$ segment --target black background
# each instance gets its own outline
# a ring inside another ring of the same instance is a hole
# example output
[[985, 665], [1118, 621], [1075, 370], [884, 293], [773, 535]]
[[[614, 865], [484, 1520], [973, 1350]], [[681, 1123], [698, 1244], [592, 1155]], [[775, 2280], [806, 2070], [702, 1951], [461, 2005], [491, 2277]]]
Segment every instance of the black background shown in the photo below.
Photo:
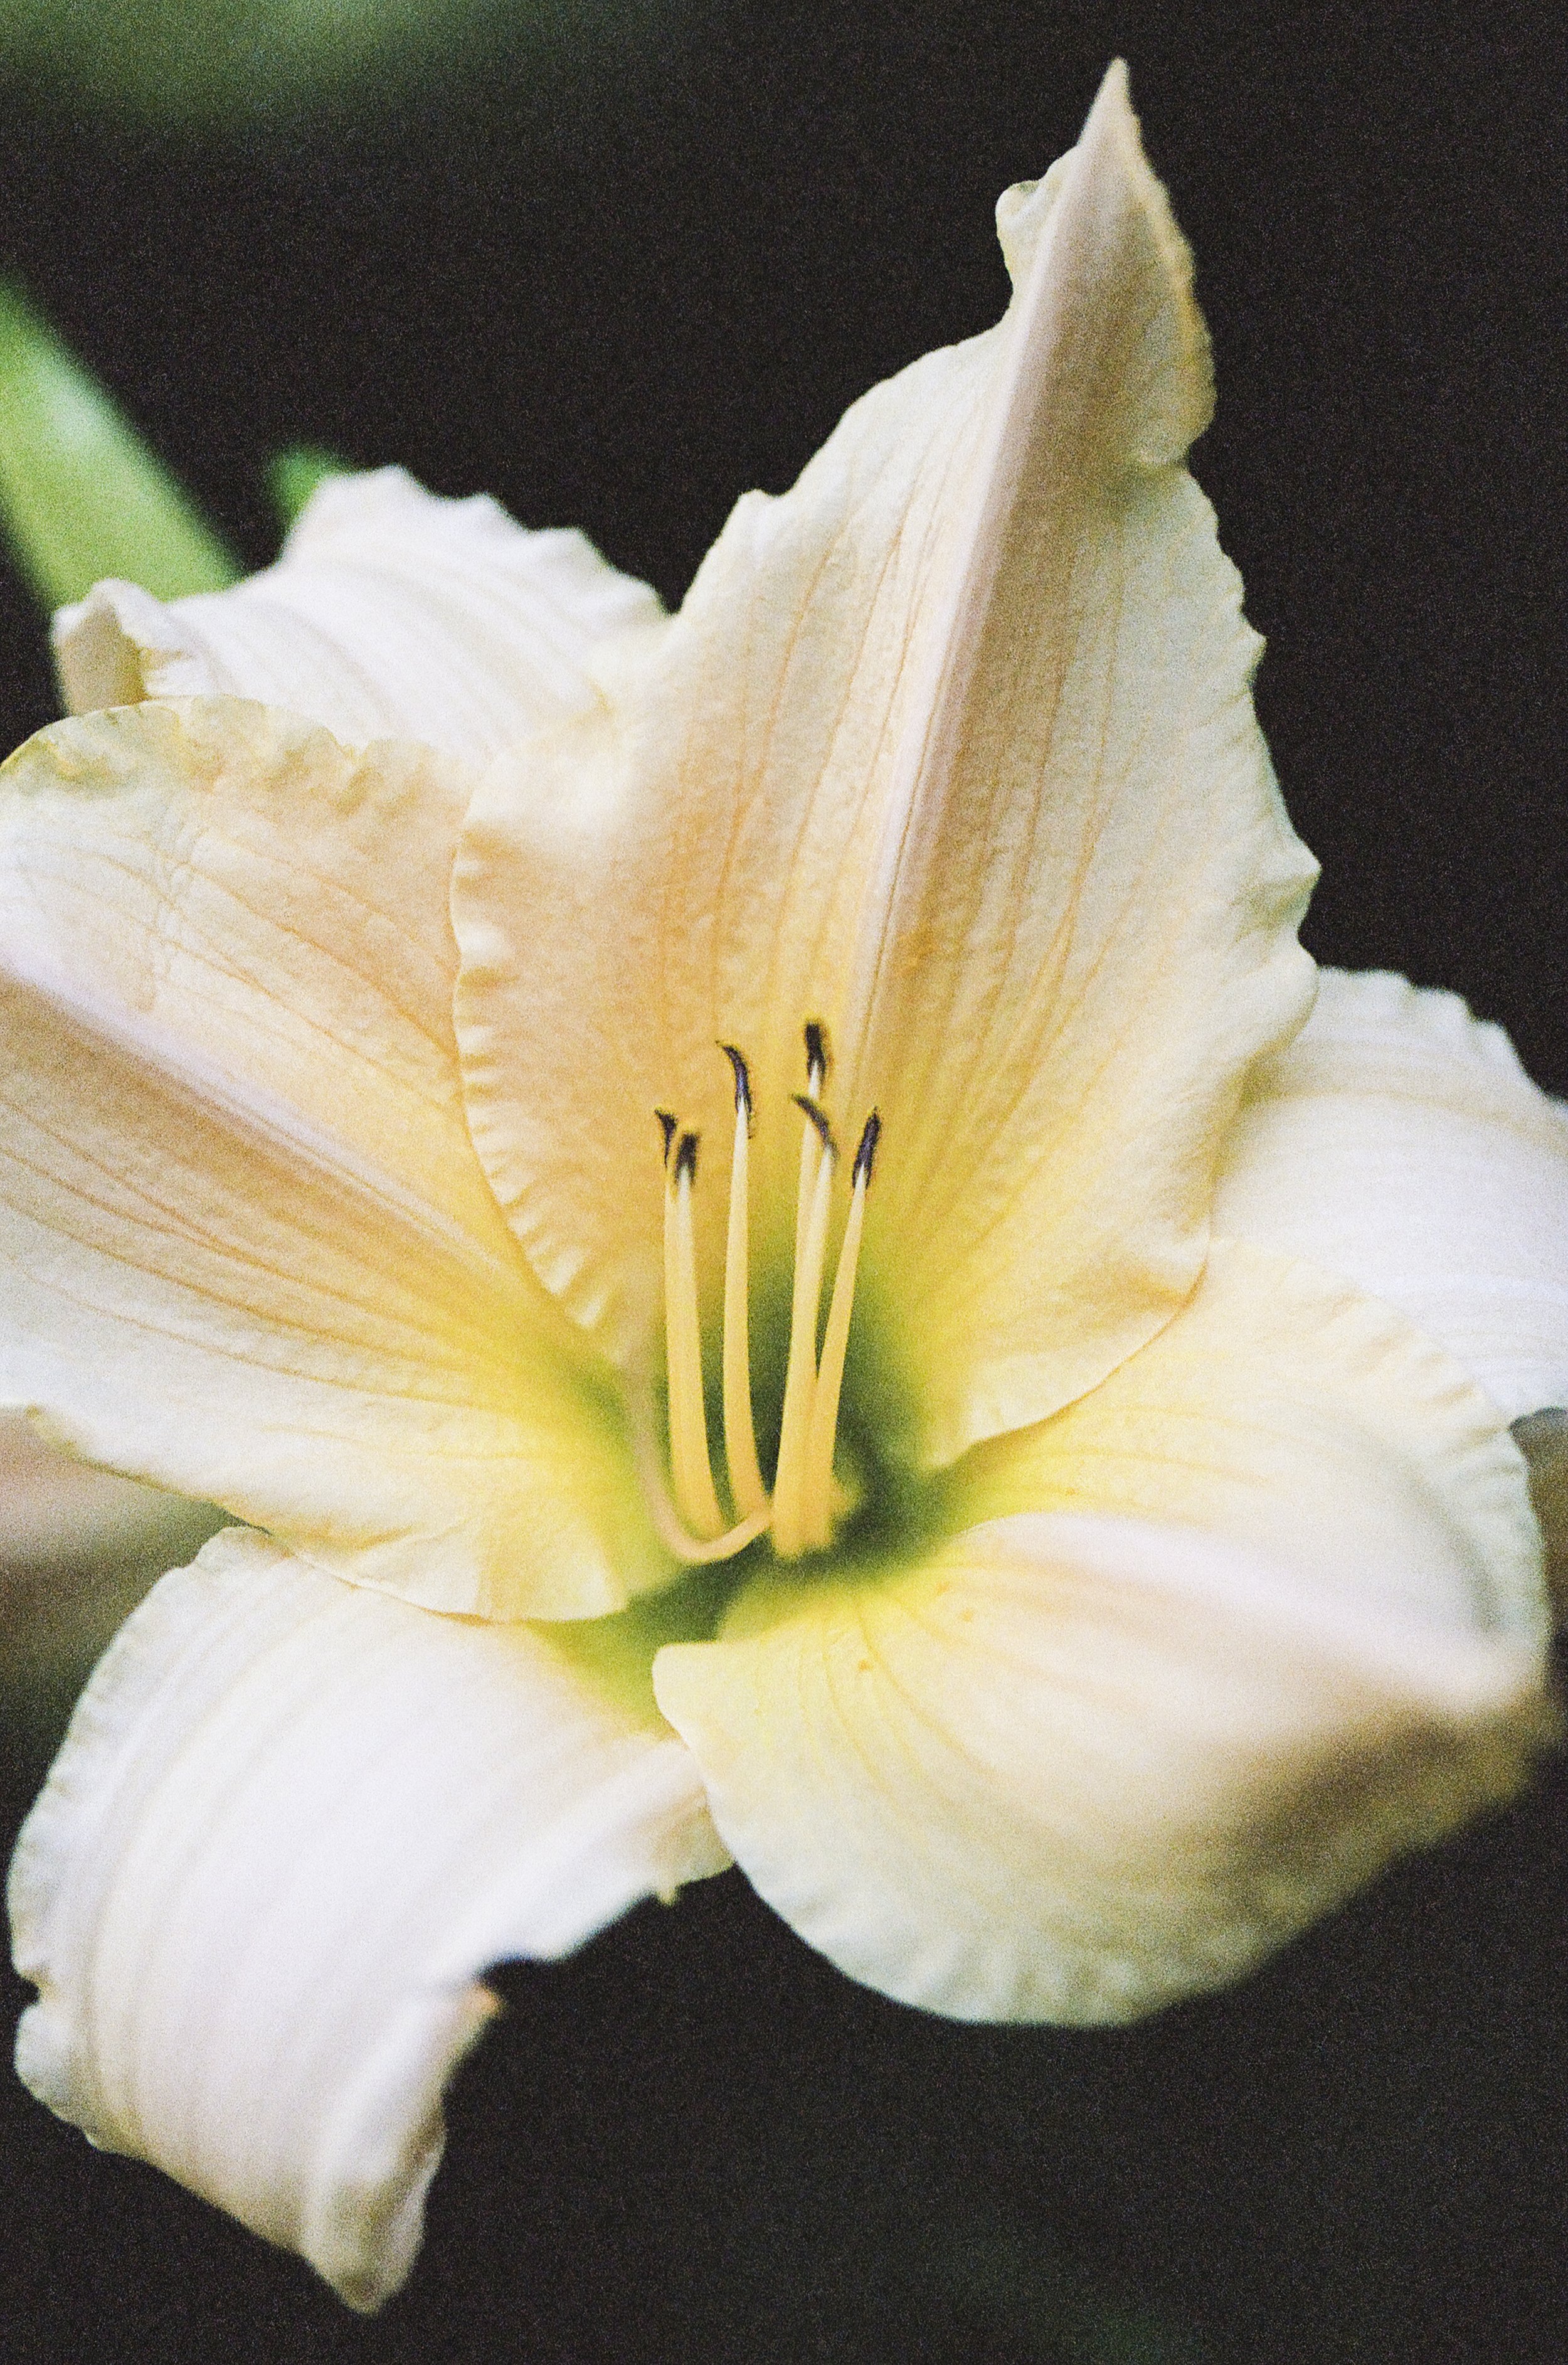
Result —
[[[1218, 362], [1220, 411], [1194, 459], [1269, 644], [1258, 697], [1293, 816], [1326, 866], [1307, 938], [1319, 958], [1455, 986], [1508, 1027], [1541, 1082], [1568, 1089], [1562, 920], [1564, 136], [1561, 38], [1520, 6], [801, 6], [666, 0], [663, 14], [590, 56], [591, 6], [572, 48], [516, 46], [414, 105], [205, 146], [120, 132], [8, 94], [0, 247], [38, 299], [256, 564], [272, 555], [260, 460], [301, 434], [366, 464], [397, 458], [442, 491], [495, 490], [527, 523], [576, 522], [673, 600], [743, 488], [785, 486], [855, 393], [921, 352], [989, 323], [1005, 294], [990, 219], [996, 193], [1071, 143], [1108, 58], [1126, 54], [1148, 144], [1193, 245]], [[459, 2081], [427, 2249], [408, 2292], [373, 2324], [353, 2320], [308, 2274], [144, 2169], [97, 2158], [7, 2083], [0, 2096], [0, 2350], [7, 2359], [577, 2365], [931, 2360], [948, 2365], [1124, 2356], [1070, 2328], [1078, 2278], [1191, 2328], [1193, 2356], [1295, 2365], [1567, 2359], [1563, 1779], [1551, 1772], [1533, 1799], [1445, 1852], [1403, 1870], [1239, 1990], [1119, 2034], [952, 2029], [851, 1988], [790, 1937], [734, 1876], [625, 1922], [566, 1967], [505, 1973], [512, 2012]], [[0, 583], [0, 691], [10, 741], [53, 711], [39, 621], [20, 586]]]

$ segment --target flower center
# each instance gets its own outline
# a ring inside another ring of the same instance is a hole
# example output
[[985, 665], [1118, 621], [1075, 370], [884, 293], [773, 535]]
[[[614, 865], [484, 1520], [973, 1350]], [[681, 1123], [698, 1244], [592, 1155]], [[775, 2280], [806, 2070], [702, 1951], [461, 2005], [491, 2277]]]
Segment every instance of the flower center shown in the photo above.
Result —
[[790, 1328], [779, 1440], [771, 1495], [758, 1463], [751, 1391], [749, 1240], [749, 1149], [754, 1107], [748, 1064], [738, 1048], [722, 1046], [734, 1071], [735, 1121], [731, 1166], [722, 1326], [722, 1420], [724, 1456], [734, 1518], [726, 1519], [714, 1485], [705, 1403], [693, 1210], [700, 1139], [667, 1111], [657, 1112], [665, 1146], [664, 1252], [670, 1501], [661, 1483], [647, 1490], [664, 1541], [680, 1557], [693, 1563], [729, 1559], [767, 1531], [779, 1558], [793, 1559], [830, 1544], [837, 1503], [833, 1463], [866, 1205], [881, 1126], [875, 1111], [866, 1120], [851, 1171], [849, 1204], [819, 1354], [819, 1317], [839, 1149], [822, 1102], [829, 1069], [823, 1030], [814, 1022], [805, 1027], [808, 1092], [793, 1097], [802, 1115]]

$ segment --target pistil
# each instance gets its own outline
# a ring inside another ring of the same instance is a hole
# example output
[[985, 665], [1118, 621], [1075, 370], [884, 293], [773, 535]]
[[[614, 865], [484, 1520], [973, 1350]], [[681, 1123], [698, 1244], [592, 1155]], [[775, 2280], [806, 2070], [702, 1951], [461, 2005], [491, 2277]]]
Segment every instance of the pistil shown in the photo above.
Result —
[[[794, 1258], [795, 1272], [799, 1272], [804, 1253], [806, 1228], [813, 1202], [818, 1172], [823, 1153], [822, 1140], [815, 1127], [810, 1125], [802, 1130], [797, 1200]], [[804, 1030], [807, 1062], [807, 1097], [820, 1107], [825, 1092], [829, 1063], [825, 1029], [819, 1022], [808, 1022]]]
[[[809, 1206], [797, 1203], [798, 1250], [794, 1275], [790, 1340], [774, 1497], [773, 1534], [776, 1552], [783, 1558], [797, 1557], [809, 1544], [804, 1488], [806, 1453], [817, 1374], [817, 1328], [835, 1149], [828, 1119], [810, 1096], [796, 1096], [819, 1148]], [[802, 1202], [807, 1167], [802, 1159]]]

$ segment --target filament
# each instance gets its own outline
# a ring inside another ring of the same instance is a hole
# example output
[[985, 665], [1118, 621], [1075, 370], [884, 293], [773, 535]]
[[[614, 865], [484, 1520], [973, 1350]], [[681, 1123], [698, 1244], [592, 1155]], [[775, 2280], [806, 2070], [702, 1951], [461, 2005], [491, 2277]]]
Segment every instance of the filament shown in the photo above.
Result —
[[753, 1109], [748, 1063], [734, 1046], [722, 1045], [734, 1071], [735, 1119], [726, 1236], [722, 1344], [723, 1446], [734, 1517], [727, 1523], [714, 1486], [706, 1419], [694, 1214], [699, 1141], [667, 1109], [655, 1112], [663, 1133], [665, 1175], [664, 1260], [669, 1465], [667, 1486], [655, 1440], [651, 1380], [633, 1392], [633, 1448], [655, 1529], [670, 1552], [690, 1564], [733, 1557], [771, 1527], [776, 1553], [788, 1560], [830, 1544], [835, 1507], [834, 1455], [868, 1195], [881, 1124], [875, 1111], [866, 1122], [853, 1166], [851, 1195], [819, 1358], [818, 1330], [837, 1149], [821, 1099], [831, 1067], [823, 1028], [813, 1021], [804, 1028], [810, 1093], [795, 1097], [803, 1118], [795, 1226], [796, 1249], [778, 1451], [771, 1501], [758, 1465], [751, 1391], [749, 1305], [749, 1145]]
[[722, 1360], [724, 1447], [730, 1489], [737, 1510], [745, 1519], [768, 1512], [768, 1500], [757, 1460], [750, 1383], [748, 1235], [749, 1139], [751, 1107], [749, 1074], [743, 1055], [732, 1046], [722, 1046], [734, 1070], [735, 1085], [735, 1130], [732, 1167], [726, 1248]]
[[[799, 1272], [805, 1250], [805, 1234], [823, 1150], [822, 1138], [813, 1126], [802, 1131], [798, 1186], [793, 1269]], [[807, 1059], [807, 1096], [820, 1106], [827, 1080], [829, 1059], [825, 1031], [820, 1022], [808, 1022], [803, 1031]]]
[[689, 1534], [670, 1497], [656, 1441], [651, 1389], [645, 1384], [633, 1394], [631, 1429], [634, 1465], [657, 1538], [676, 1558], [691, 1564], [709, 1564], [734, 1556], [767, 1530], [769, 1515], [767, 1509], [744, 1520], [716, 1538], [700, 1540]]
[[666, 1166], [665, 1209], [666, 1338], [671, 1468], [676, 1502], [682, 1519], [700, 1540], [717, 1539], [727, 1526], [716, 1496], [709, 1455], [703, 1391], [692, 1207], [698, 1143], [695, 1134], [682, 1134], [673, 1159]]

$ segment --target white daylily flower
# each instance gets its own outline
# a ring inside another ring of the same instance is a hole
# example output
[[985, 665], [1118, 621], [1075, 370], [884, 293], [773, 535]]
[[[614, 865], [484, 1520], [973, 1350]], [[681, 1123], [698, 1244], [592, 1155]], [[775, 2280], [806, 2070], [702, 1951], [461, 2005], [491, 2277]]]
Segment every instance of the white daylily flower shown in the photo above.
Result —
[[391, 735], [430, 739], [468, 759], [482, 758], [577, 711], [593, 697], [584, 661], [596, 642], [610, 633], [659, 621], [663, 609], [652, 588], [615, 572], [576, 530], [525, 533], [489, 499], [445, 499], [426, 492], [399, 468], [330, 477], [308, 500], [274, 566], [228, 592], [196, 594], [165, 604], [129, 582], [107, 581], [56, 616], [51, 638], [67, 709], [82, 712], [146, 698], [233, 692], [306, 712], [350, 742]]
[[[411, 2259], [445, 2077], [485, 2019], [487, 1962], [566, 1949], [633, 1900], [736, 1859], [798, 1931], [859, 1979], [956, 2016], [1113, 2020], [1235, 1975], [1388, 1860], [1511, 1790], [1547, 1729], [1540, 1542], [1507, 1415], [1568, 1383], [1568, 1140], [1561, 1118], [1450, 1003], [1381, 981], [1332, 981], [1319, 1006], [1294, 931], [1314, 872], [1284, 818], [1248, 695], [1258, 644], [1183, 454], [1209, 415], [1208, 353], [1182, 246], [1114, 69], [1072, 154], [998, 209], [1016, 293], [1002, 323], [867, 396], [783, 499], [744, 499], [673, 619], [576, 553], [564, 585], [488, 510], [481, 535], [527, 620], [492, 627], [463, 510], [425, 510], [436, 572], [354, 543], [382, 490], [337, 494], [346, 596], [303, 532], [271, 578], [162, 611], [111, 587], [63, 628], [74, 688], [285, 689], [342, 724], [351, 684], [421, 745], [349, 750], [306, 721], [220, 697], [132, 706], [57, 725], [12, 758], [0, 792], [0, 1244], [10, 1275], [0, 1383], [95, 1460], [219, 1503], [239, 1520], [132, 1617], [89, 1686], [12, 1876], [19, 1965], [40, 1989], [19, 2045], [28, 2082], [99, 2140], [152, 2158], [374, 2304]], [[477, 782], [463, 761], [514, 725], [533, 734]]]

